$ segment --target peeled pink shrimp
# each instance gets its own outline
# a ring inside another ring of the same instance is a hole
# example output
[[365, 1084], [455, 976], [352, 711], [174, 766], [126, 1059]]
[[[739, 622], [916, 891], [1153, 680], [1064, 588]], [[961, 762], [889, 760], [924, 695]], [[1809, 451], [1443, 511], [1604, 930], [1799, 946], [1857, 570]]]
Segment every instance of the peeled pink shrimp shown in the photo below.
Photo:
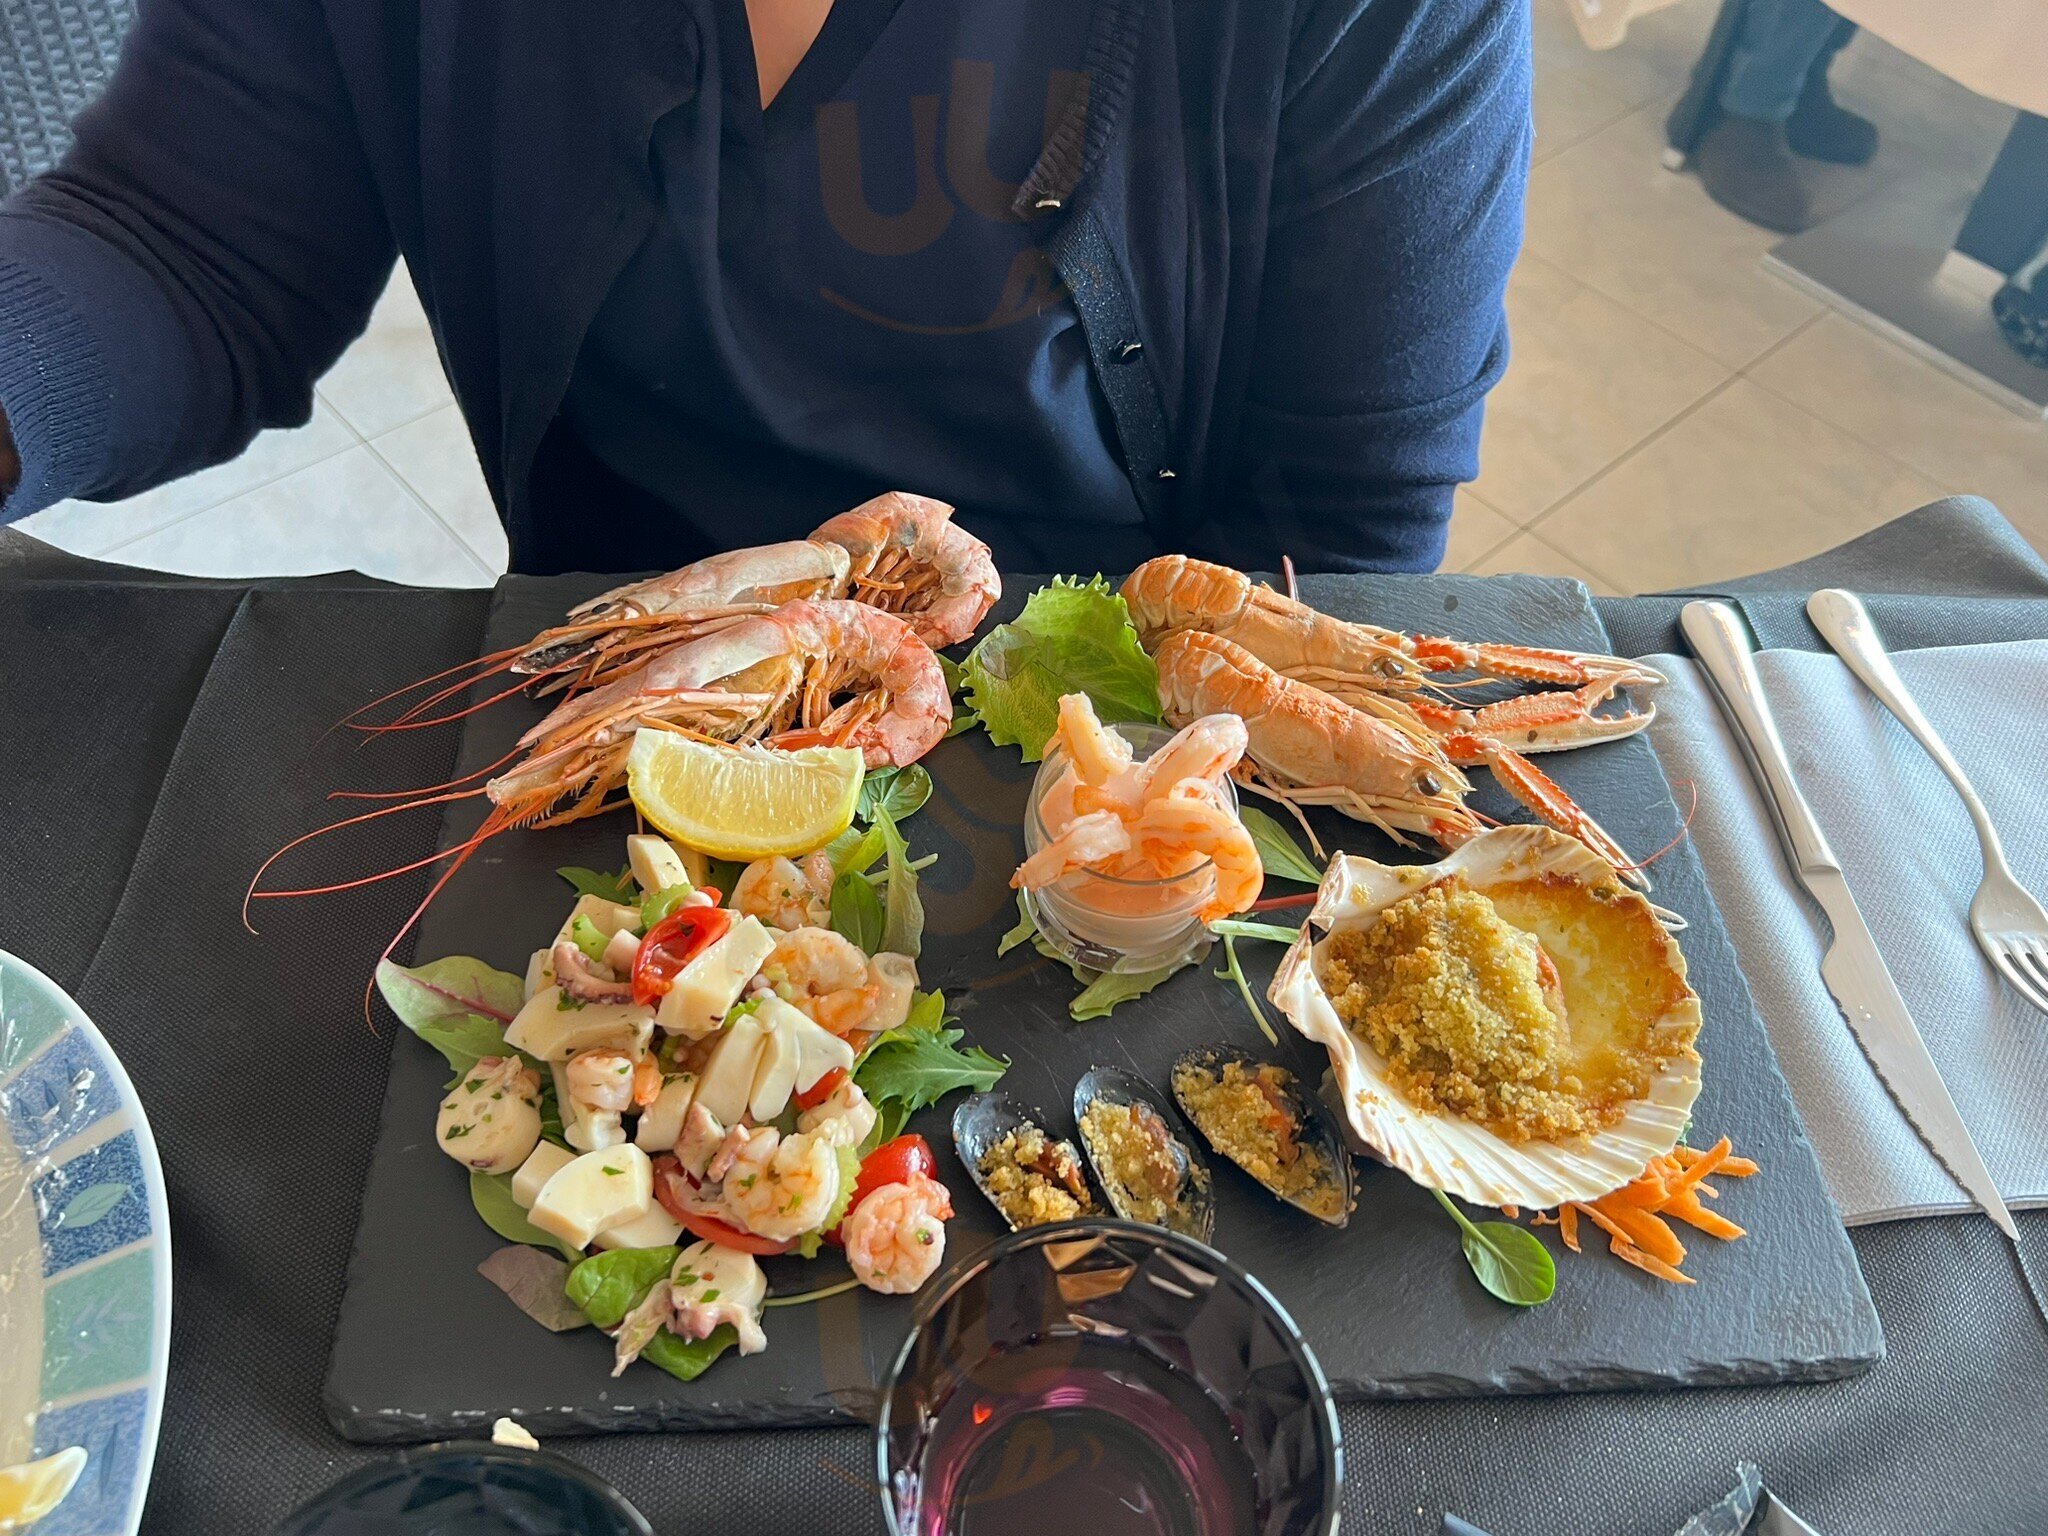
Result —
[[1238, 765], [1248, 746], [1248, 730], [1238, 715], [1221, 713], [1201, 716], [1182, 728], [1170, 741], [1139, 766], [1145, 798], [1151, 798], [1190, 778], [1218, 782]]
[[1184, 780], [1162, 795], [1148, 800], [1131, 829], [1137, 848], [1151, 857], [1195, 852], [1207, 855], [1215, 864], [1215, 887], [1211, 898], [1196, 914], [1204, 924], [1248, 908], [1256, 901], [1263, 884], [1263, 867], [1255, 844], [1241, 822], [1216, 801], [1204, 780]]
[[927, 1175], [916, 1174], [907, 1182], [890, 1183], [871, 1192], [846, 1218], [840, 1230], [849, 1267], [862, 1284], [883, 1294], [905, 1294], [915, 1291], [936, 1271], [943, 1259], [945, 1243], [944, 1221], [952, 1215], [950, 1196], [944, 1186]]
[[1014, 888], [1037, 889], [1053, 883], [1069, 871], [1105, 862], [1131, 847], [1132, 836], [1122, 817], [1113, 811], [1099, 810], [1075, 817], [1064, 829], [1021, 864], [1010, 881]]
[[1059, 701], [1059, 722], [1055, 738], [1066, 752], [1081, 783], [1090, 787], [1100, 787], [1132, 763], [1132, 748], [1126, 739], [1100, 722], [1086, 693], [1063, 695]]

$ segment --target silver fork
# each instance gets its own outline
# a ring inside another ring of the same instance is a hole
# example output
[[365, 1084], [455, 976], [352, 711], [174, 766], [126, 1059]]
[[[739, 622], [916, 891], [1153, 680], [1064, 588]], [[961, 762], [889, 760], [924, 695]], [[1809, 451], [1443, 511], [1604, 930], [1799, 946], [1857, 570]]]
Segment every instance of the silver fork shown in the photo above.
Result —
[[1970, 908], [1970, 924], [1977, 942], [2008, 984], [2036, 1008], [2048, 1014], [2048, 912], [2012, 875], [1988, 812], [1956, 759], [1917, 704], [1892, 663], [1862, 602], [1848, 590], [1826, 589], [1812, 594], [1806, 608], [1814, 625], [1856, 675], [1919, 741], [1956, 788], [1971, 816], [1982, 847], [1984, 876]]

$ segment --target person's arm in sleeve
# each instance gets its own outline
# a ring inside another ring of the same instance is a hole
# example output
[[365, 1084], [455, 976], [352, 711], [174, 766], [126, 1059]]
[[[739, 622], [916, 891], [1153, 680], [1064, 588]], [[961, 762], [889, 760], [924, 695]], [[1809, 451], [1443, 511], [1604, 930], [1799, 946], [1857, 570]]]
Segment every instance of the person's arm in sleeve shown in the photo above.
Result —
[[1432, 569], [1441, 559], [1455, 486], [1476, 476], [1483, 398], [1506, 366], [1505, 286], [1521, 240], [1531, 130], [1528, 7], [1504, 0], [1310, 0], [1282, 113], [1265, 273], [1248, 396], [1224, 509], [1201, 534], [1223, 559], [1270, 570], [1284, 552], [1305, 569]]
[[8, 522], [67, 496], [124, 496], [237, 453], [259, 429], [305, 421], [313, 383], [361, 328], [393, 260], [392, 236], [373, 184], [330, 37], [316, 0], [143, 0], [107, 92], [76, 124], [76, 143], [58, 167], [0, 204], [0, 405], [16, 471], [0, 515]]

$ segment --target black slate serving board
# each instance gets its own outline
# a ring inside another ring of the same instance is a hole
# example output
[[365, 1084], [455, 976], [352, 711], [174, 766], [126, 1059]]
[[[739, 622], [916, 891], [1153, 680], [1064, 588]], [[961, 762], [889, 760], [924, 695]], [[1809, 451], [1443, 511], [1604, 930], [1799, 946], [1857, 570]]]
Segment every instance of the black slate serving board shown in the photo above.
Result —
[[[1682, 942], [1704, 1007], [1705, 1079], [1692, 1138], [1703, 1146], [1725, 1130], [1765, 1171], [1727, 1186], [1719, 1209], [1753, 1234], [1739, 1243], [1690, 1242], [1694, 1287], [1670, 1287], [1619, 1264], [1595, 1235], [1583, 1257], [1560, 1252], [1556, 1298], [1528, 1312], [1494, 1302], [1469, 1276], [1452, 1226], [1427, 1194], [1388, 1169], [1362, 1163], [1359, 1206], [1346, 1230], [1328, 1230], [1273, 1201], [1231, 1168], [1219, 1164], [1216, 1245], [1257, 1273], [1299, 1321], [1341, 1397], [1408, 1397], [1816, 1380], [1867, 1370], [1884, 1352], [1879, 1323], [1689, 843], [1681, 842], [1655, 865], [1656, 899], [1690, 920]], [[474, 1270], [501, 1243], [471, 1211], [464, 1173], [435, 1148], [430, 1125], [447, 1072], [438, 1054], [399, 1038], [325, 1391], [329, 1418], [350, 1439], [406, 1442], [475, 1432], [507, 1412], [538, 1433], [789, 1425], [864, 1416], [909, 1320], [910, 1301], [859, 1292], [767, 1314], [770, 1349], [745, 1360], [730, 1354], [690, 1385], [643, 1366], [611, 1380], [608, 1342], [589, 1330], [553, 1336], [527, 1320]], [[1103, 1020], [1074, 1024], [1066, 1008], [1077, 987], [1068, 972], [1024, 949], [998, 960], [994, 947], [1017, 915], [1007, 880], [1021, 852], [1020, 818], [1032, 770], [977, 731], [944, 743], [926, 759], [938, 791], [906, 828], [914, 850], [941, 855], [925, 876], [925, 985], [942, 987], [972, 1040], [1014, 1062], [1002, 1086], [1068, 1132], [1071, 1085], [1090, 1064], [1115, 1064], [1163, 1084], [1166, 1065], [1185, 1045], [1222, 1038], [1264, 1045], [1233, 987], [1196, 967]], [[517, 971], [572, 899], [556, 866], [618, 867], [625, 816], [495, 840], [451, 884], [421, 923], [416, 955], [471, 954]], [[1543, 578], [1310, 577], [1302, 595], [1325, 610], [1394, 627], [1597, 651], [1608, 644], [1581, 586]], [[1647, 855], [1678, 836], [1682, 819], [1646, 738], [1546, 757], [1544, 764], [1632, 850]], [[595, 578], [509, 579], [497, 591], [487, 647], [519, 643], [601, 585]], [[938, 1152], [959, 1213], [948, 1229], [949, 1255], [968, 1252], [1000, 1231], [950, 1152], [951, 1101], [914, 1122]], [[460, 770], [493, 762], [540, 707], [520, 699], [467, 722]], [[1327, 845], [1379, 858], [1407, 857], [1372, 830], [1330, 815], [1317, 818]], [[1270, 1010], [1282, 1044], [1266, 1053], [1317, 1079], [1325, 1063]], [[838, 1271], [777, 1260], [770, 1286], [794, 1291]], [[1261, 995], [1279, 947], [1240, 945]], [[1527, 819], [1484, 781], [1472, 802], [1490, 815]], [[443, 847], [469, 834], [478, 812], [459, 804], [445, 820]], [[996, 617], [1012, 616], [1037, 581], [1014, 577]]]

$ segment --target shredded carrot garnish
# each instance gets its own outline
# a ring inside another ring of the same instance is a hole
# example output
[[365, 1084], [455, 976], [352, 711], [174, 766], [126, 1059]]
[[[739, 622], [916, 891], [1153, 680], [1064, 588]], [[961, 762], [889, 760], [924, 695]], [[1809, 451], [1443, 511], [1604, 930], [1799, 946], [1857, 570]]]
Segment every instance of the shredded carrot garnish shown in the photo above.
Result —
[[1706, 1208], [1701, 1199], [1718, 1199], [1721, 1192], [1706, 1180], [1711, 1176], [1749, 1177], [1759, 1170], [1755, 1161], [1733, 1155], [1731, 1141], [1725, 1136], [1705, 1151], [1680, 1145], [1669, 1154], [1653, 1159], [1640, 1176], [1593, 1202], [1568, 1202], [1558, 1208], [1555, 1220], [1566, 1248], [1578, 1253], [1578, 1222], [1581, 1215], [1609, 1236], [1611, 1252], [1626, 1263], [1673, 1284], [1695, 1283], [1680, 1268], [1687, 1251], [1668, 1221], [1676, 1220], [1717, 1239], [1733, 1241], [1746, 1235], [1746, 1229]]
[[1505, 1205], [1500, 1208], [1502, 1216], [1511, 1221], [1519, 1219], [1520, 1212], [1518, 1207], [1513, 1205]]
[[1625, 1262], [1672, 1283], [1690, 1285], [1696, 1282], [1674, 1266], [1623, 1241], [1612, 1246], [1612, 1251]]

